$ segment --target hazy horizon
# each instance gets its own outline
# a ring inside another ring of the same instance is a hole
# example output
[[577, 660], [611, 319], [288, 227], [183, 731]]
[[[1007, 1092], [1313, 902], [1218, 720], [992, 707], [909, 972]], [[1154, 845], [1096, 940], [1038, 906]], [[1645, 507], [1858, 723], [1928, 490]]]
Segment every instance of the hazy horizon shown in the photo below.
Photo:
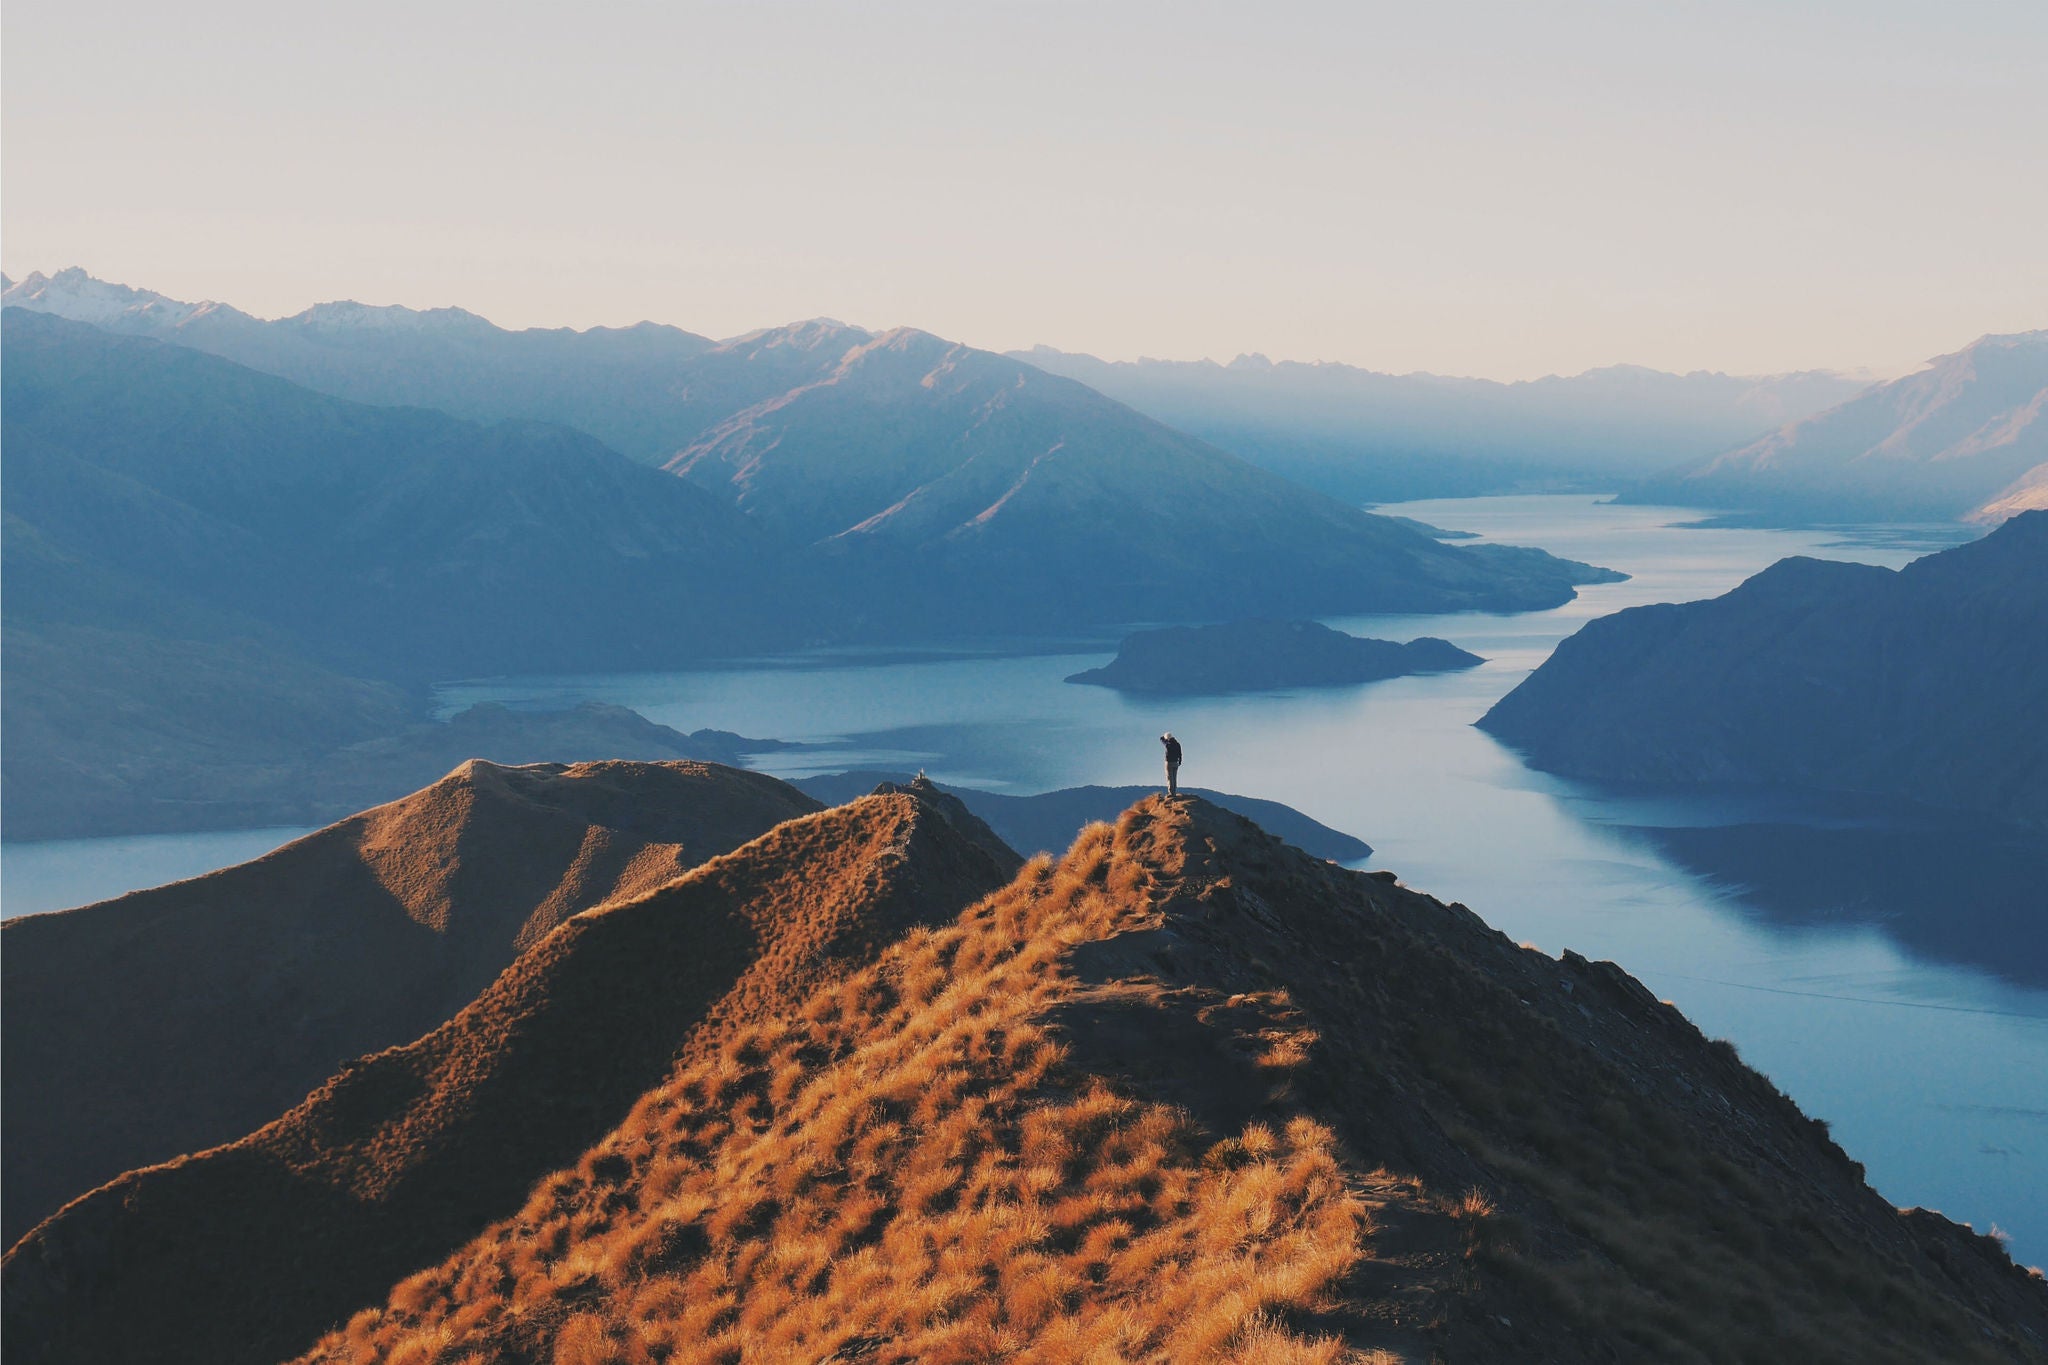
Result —
[[1253, 15], [1132, 4], [636, 6], [567, 24], [539, 5], [362, 5], [343, 11], [283, 11], [238, 0], [138, 12], [100, 0], [21, 0], [6, 11], [4, 267], [11, 276], [68, 264], [182, 298], [218, 298], [270, 317], [334, 298], [464, 306], [509, 327], [618, 325], [655, 317], [717, 336], [813, 314], [915, 326], [996, 351], [1041, 344], [1112, 358], [1265, 355], [1510, 380], [1619, 364], [1757, 375], [1813, 368], [1898, 374], [1984, 334], [2027, 330], [2048, 315], [2048, 150], [2048, 9], [1993, 5], [1609, 6], [1286, 7]]
[[[208, 296], [182, 298], [151, 287], [148, 283], [111, 278], [83, 266], [69, 264], [55, 267], [37, 266], [18, 274], [11, 266], [2, 272], [13, 285], [39, 274], [48, 279], [74, 267], [103, 284], [156, 294], [187, 305], [221, 304], [265, 321], [281, 321], [324, 305], [351, 303], [373, 308], [396, 306], [418, 312], [453, 308], [501, 328], [569, 329], [578, 331], [648, 324], [680, 328], [723, 344], [763, 332], [814, 321], [853, 327], [877, 336], [899, 328], [932, 332], [913, 321], [877, 324], [816, 314], [748, 327], [738, 332], [719, 333], [692, 326], [688, 319], [645, 317], [622, 323], [576, 324], [542, 321], [511, 325], [460, 302], [423, 305], [401, 299], [323, 298], [281, 313], [264, 313], [243, 307], [233, 299]], [[1882, 371], [1870, 367], [1844, 368], [1816, 364], [1771, 373], [1698, 370], [1657, 372], [1677, 375], [1719, 373], [1738, 379], [1779, 377], [1795, 373], [1828, 373], [1876, 384], [1923, 369], [1928, 361], [1961, 350], [1980, 338], [1974, 336], [1930, 353], [1919, 362]], [[1353, 363], [1324, 358], [1275, 355], [1243, 350], [1210, 355], [1116, 355], [1051, 348], [1065, 354], [1085, 355], [1113, 363], [1212, 364], [1225, 367], [1241, 359], [1264, 360], [1274, 364], [1349, 365]], [[1480, 380], [1511, 384], [1546, 379], [1571, 378], [1610, 369], [1655, 368], [1624, 360], [1580, 370], [1508, 378], [1394, 367], [1374, 372], [1398, 376]], [[1045, 343], [1000, 348], [1005, 353], [1024, 354]]]

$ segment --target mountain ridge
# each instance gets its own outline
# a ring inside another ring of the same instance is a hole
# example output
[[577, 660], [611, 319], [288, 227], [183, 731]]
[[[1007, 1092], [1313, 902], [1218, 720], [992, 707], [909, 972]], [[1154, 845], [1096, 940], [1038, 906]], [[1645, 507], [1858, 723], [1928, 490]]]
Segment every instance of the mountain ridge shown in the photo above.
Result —
[[0, 1000], [7, 1243], [66, 1201], [128, 1170], [235, 1139], [296, 1102], [352, 1056], [408, 1042], [460, 1010], [525, 949], [583, 908], [653, 887], [820, 806], [797, 790], [763, 775], [701, 763], [537, 765], [515, 769], [471, 760], [427, 788], [337, 822], [250, 863], [78, 909], [10, 919], [0, 926]]
[[[493, 1358], [651, 1354], [681, 1363], [739, 1357], [950, 1361], [1057, 1352], [1108, 1359], [1533, 1359], [1802, 1357], [1825, 1362], [2048, 1359], [2048, 1288], [1986, 1239], [1924, 1211], [1893, 1210], [1816, 1121], [1614, 965], [1516, 946], [1468, 910], [1304, 855], [1201, 800], [1151, 797], [982, 896], [936, 891], [946, 859], [987, 859], [931, 815], [922, 851], [896, 834], [921, 802], [899, 791], [798, 820], [640, 900], [613, 903], [566, 922], [442, 1031], [341, 1075], [291, 1115], [234, 1146], [124, 1177], [42, 1226], [5, 1258], [7, 1346], [37, 1360], [133, 1359], [198, 1342], [210, 1360], [266, 1359], [320, 1316], [266, 1292], [276, 1247], [328, 1240], [346, 1208], [308, 1219], [249, 1166], [259, 1151], [294, 1152], [374, 1202], [419, 1145], [375, 1146], [371, 1134], [547, 1127], [565, 1098], [549, 1053], [643, 1036], [612, 1031], [649, 1006], [614, 979], [655, 980], [670, 960], [718, 959], [716, 918], [655, 909], [699, 886], [750, 918], [790, 895], [833, 897], [871, 868], [951, 909], [870, 927], [886, 942], [729, 1015], [674, 1060], [620, 1081], [648, 1087], [551, 1163], [435, 1255], [350, 1272], [360, 1311], [308, 1346], [306, 1361], [400, 1360], [426, 1348]], [[532, 993], [615, 931], [600, 992]], [[446, 1106], [443, 1081], [383, 1085], [412, 1056], [451, 1081], [475, 1076], [477, 1108]], [[127, 1269], [173, 1226], [188, 1254], [153, 1285]], [[853, 873], [802, 890], [805, 866]]]
[[[678, 1058], [710, 1046], [739, 1019], [773, 1015], [862, 962], [912, 925], [946, 917], [1004, 879], [987, 852], [919, 796], [899, 792], [785, 821], [748, 843], [655, 887], [599, 904], [560, 923], [445, 1024], [416, 1041], [350, 1063], [288, 1113], [237, 1142], [128, 1174], [69, 1205], [8, 1251], [4, 1266], [7, 1350], [49, 1359], [149, 1360], [164, 1351], [219, 1361], [269, 1361], [296, 1351], [375, 1290], [452, 1248], [619, 1121]], [[255, 1283], [270, 1302], [238, 1319], [219, 1307]], [[159, 1260], [162, 1237], [206, 1252]], [[139, 1341], [118, 1324], [148, 1320], [159, 1330]], [[260, 1208], [237, 1192], [263, 1189]]]

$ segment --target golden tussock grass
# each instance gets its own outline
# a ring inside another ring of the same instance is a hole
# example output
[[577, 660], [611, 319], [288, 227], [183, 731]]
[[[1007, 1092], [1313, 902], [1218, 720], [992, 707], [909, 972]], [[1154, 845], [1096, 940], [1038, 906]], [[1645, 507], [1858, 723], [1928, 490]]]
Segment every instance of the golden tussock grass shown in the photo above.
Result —
[[1043, 1018], [1076, 987], [1060, 960], [1067, 947], [1143, 917], [1146, 870], [1110, 856], [1119, 832], [1096, 825], [1059, 864], [1038, 858], [1013, 883], [942, 928], [913, 931], [870, 968], [820, 990], [785, 1016], [734, 1028], [718, 1052], [685, 1063], [579, 1164], [539, 1185], [523, 1209], [324, 1339], [308, 1359], [329, 1361], [502, 1359], [563, 1362], [914, 1361], [1237, 1361], [1292, 1365], [1347, 1359], [1339, 1343], [1290, 1330], [1289, 1315], [1321, 1307], [1360, 1258], [1365, 1226], [1327, 1128], [1305, 1117], [1213, 1142], [1181, 1111], [1116, 1094], [1096, 1080], [1069, 1075]]

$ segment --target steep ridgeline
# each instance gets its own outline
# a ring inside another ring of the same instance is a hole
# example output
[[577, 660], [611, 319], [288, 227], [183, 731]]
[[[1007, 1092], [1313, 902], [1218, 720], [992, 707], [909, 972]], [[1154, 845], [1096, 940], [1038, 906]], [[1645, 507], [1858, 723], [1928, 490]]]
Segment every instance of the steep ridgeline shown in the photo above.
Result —
[[1924, 370], [1878, 387], [1829, 410], [1802, 419], [1704, 462], [1650, 480], [1629, 494], [1631, 499], [1750, 511], [1766, 520], [1969, 519], [1995, 521], [2022, 510], [2048, 508], [2048, 330], [1981, 338], [1960, 352], [1935, 358]]
[[1197, 627], [1174, 627], [1138, 632], [1126, 637], [1109, 664], [1069, 676], [1065, 681], [1142, 694], [1190, 696], [1307, 687], [1338, 686], [1473, 668], [1485, 660], [1438, 638], [1422, 637], [1405, 643], [1352, 636], [1311, 621], [1250, 620]]
[[1609, 573], [1533, 551], [1452, 545], [1296, 485], [1151, 420], [1071, 380], [907, 328], [870, 338], [848, 329], [848, 348], [829, 375], [733, 415], [675, 455], [667, 468], [723, 496], [772, 533], [812, 548], [819, 571], [863, 588], [849, 609], [868, 631], [1044, 631], [1091, 623], [1350, 611], [1523, 610], [1568, 601], [1574, 585]]
[[0, 935], [0, 1158], [3, 1162], [7, 1243], [62, 1204], [125, 1171], [238, 1138], [290, 1107], [352, 1057], [413, 1040], [454, 1015], [517, 956], [570, 916], [599, 903], [644, 892], [819, 806], [797, 790], [760, 774], [696, 763], [547, 765], [510, 769], [470, 762], [434, 786], [328, 827], [254, 862], [80, 909], [7, 920]]
[[1008, 354], [1049, 372], [1073, 378], [1131, 407], [1309, 486], [1353, 501], [1386, 501], [1560, 487], [1608, 489], [1681, 460], [1715, 454], [1765, 431], [1850, 399], [1865, 386], [1857, 379], [1821, 371], [1750, 378], [1702, 371], [1679, 375], [1626, 365], [1514, 383], [1417, 373], [1380, 373], [1337, 363], [1301, 363], [1245, 354], [1226, 364], [1153, 360], [1115, 362], [1039, 347]]
[[[1081, 786], [1028, 795], [1016, 795], [931, 783], [920, 774], [916, 781], [954, 796], [1010, 847], [1026, 854], [1063, 852], [1088, 824], [1114, 821], [1123, 810], [1161, 788], [1157, 786]], [[1241, 815], [1315, 857], [1349, 863], [1370, 858], [1374, 849], [1357, 837], [1323, 824], [1299, 810], [1279, 802], [1198, 788], [1183, 788], [1191, 794]], [[794, 779], [791, 784], [820, 801], [835, 805], [859, 798], [885, 783], [912, 782], [911, 776], [868, 769]]]
[[[693, 1017], [677, 1066], [598, 1071], [606, 1094], [645, 1085], [631, 1111], [502, 1214], [311, 1346], [307, 1360], [859, 1360], [871, 1362], [1335, 1360], [1982, 1362], [2048, 1360], [2048, 1291], [1988, 1238], [1879, 1198], [1820, 1125], [1614, 965], [1516, 947], [1465, 909], [1306, 857], [1206, 802], [1150, 798], [934, 929], [914, 931], [825, 979], [769, 975], [781, 962], [755, 953], [761, 995]], [[880, 853], [874, 825], [917, 803], [898, 793], [796, 822], [648, 900], [593, 911], [561, 928], [440, 1034], [346, 1074], [303, 1109], [237, 1147], [123, 1179], [42, 1228], [6, 1262], [7, 1347], [14, 1360], [263, 1359], [335, 1243], [332, 1220], [357, 1223], [349, 1192], [387, 1189], [381, 1167], [341, 1161], [374, 1122], [439, 1181], [424, 1133], [490, 1127], [494, 1145], [552, 1125], [565, 1100], [593, 1089], [589, 1054], [679, 1036], [668, 1016], [650, 1027], [642, 992], [721, 963], [721, 918], [659, 900], [697, 894], [755, 926], [772, 906], [883, 862], [932, 885], [936, 848]], [[859, 915], [877, 936], [917, 916]]]
[[674, 1067], [719, 1057], [742, 1028], [789, 1015], [817, 991], [829, 991], [916, 925], [943, 921], [1005, 881], [1017, 859], [993, 856], [954, 813], [900, 791], [785, 822], [753, 842], [652, 889], [615, 898], [562, 922], [450, 1021], [414, 1043], [355, 1061], [283, 1117], [234, 1144], [122, 1176], [47, 1220], [8, 1253], [4, 1266], [5, 1351], [12, 1360], [271, 1362], [309, 1347], [328, 1325], [379, 1299], [392, 1282], [448, 1255], [633, 1114], [640, 1096], [667, 1083]]
[[1536, 766], [1569, 775], [1620, 781], [1774, 783], [1889, 796], [2021, 822], [2048, 823], [2048, 708], [2041, 703], [2048, 670], [2048, 512], [2023, 512], [1978, 541], [1920, 559], [1900, 571], [1802, 558], [1783, 560], [1718, 599], [1634, 608], [1588, 623], [1479, 722], [1480, 727], [1525, 751]]

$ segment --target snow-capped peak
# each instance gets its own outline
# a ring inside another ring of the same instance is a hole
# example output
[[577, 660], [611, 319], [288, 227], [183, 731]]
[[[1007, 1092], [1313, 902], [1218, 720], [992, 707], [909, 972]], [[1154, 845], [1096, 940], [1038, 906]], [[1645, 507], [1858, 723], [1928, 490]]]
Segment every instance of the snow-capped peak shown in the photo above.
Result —
[[208, 307], [174, 300], [157, 293], [99, 280], [77, 266], [47, 276], [38, 270], [8, 287], [0, 297], [5, 306], [19, 306], [98, 326], [133, 325], [176, 327]]

